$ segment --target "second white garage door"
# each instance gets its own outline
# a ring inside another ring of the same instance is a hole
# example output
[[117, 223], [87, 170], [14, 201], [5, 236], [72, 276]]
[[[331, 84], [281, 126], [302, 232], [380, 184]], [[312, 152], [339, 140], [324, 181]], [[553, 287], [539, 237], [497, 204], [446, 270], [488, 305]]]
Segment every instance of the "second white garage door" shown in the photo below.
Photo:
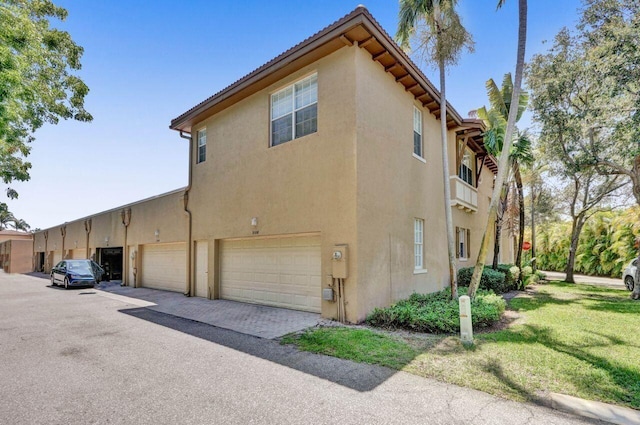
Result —
[[151, 244], [141, 246], [141, 286], [156, 289], [184, 292], [186, 289], [186, 247], [184, 243], [173, 243], [171, 244]]
[[314, 312], [321, 312], [321, 248], [319, 236], [297, 236], [289, 237], [235, 240], [222, 240], [221, 245], [221, 298]]

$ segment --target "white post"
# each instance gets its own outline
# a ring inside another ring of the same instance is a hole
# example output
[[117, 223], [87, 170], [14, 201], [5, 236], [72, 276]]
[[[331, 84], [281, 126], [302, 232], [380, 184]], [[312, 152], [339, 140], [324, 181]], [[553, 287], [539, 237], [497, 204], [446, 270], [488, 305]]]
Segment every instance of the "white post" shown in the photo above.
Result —
[[462, 344], [473, 344], [473, 333], [472, 324], [471, 309], [470, 300], [469, 296], [464, 295], [464, 296], [459, 297], [460, 331], [460, 336]]

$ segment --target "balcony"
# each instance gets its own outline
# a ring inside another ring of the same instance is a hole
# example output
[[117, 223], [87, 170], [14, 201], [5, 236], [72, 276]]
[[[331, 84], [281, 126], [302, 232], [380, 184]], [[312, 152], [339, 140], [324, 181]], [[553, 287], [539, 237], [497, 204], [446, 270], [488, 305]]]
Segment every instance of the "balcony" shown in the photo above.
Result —
[[470, 213], [474, 213], [477, 212], [478, 206], [477, 189], [473, 187], [457, 176], [450, 176], [451, 190], [451, 205]]

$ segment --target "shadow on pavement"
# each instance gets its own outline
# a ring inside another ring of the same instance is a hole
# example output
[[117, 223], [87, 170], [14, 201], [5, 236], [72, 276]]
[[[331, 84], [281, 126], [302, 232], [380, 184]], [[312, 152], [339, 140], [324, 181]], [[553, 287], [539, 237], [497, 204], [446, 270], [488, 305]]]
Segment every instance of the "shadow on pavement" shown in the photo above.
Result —
[[394, 375], [398, 371], [379, 366], [362, 364], [327, 356], [303, 352], [290, 345], [282, 345], [277, 341], [265, 339], [247, 335], [205, 324], [143, 308], [119, 309], [121, 313], [191, 335], [198, 338], [236, 350], [306, 373], [361, 392], [371, 391]]

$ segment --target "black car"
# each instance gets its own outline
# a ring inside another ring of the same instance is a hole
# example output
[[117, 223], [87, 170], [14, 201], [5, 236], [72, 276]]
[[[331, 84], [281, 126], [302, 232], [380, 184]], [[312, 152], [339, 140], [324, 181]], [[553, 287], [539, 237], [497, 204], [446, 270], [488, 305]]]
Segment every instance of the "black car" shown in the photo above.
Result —
[[92, 287], [101, 280], [102, 269], [97, 264], [90, 260], [74, 260], [70, 259], [61, 261], [51, 270], [51, 286], [63, 285], [66, 288], [79, 286]]

